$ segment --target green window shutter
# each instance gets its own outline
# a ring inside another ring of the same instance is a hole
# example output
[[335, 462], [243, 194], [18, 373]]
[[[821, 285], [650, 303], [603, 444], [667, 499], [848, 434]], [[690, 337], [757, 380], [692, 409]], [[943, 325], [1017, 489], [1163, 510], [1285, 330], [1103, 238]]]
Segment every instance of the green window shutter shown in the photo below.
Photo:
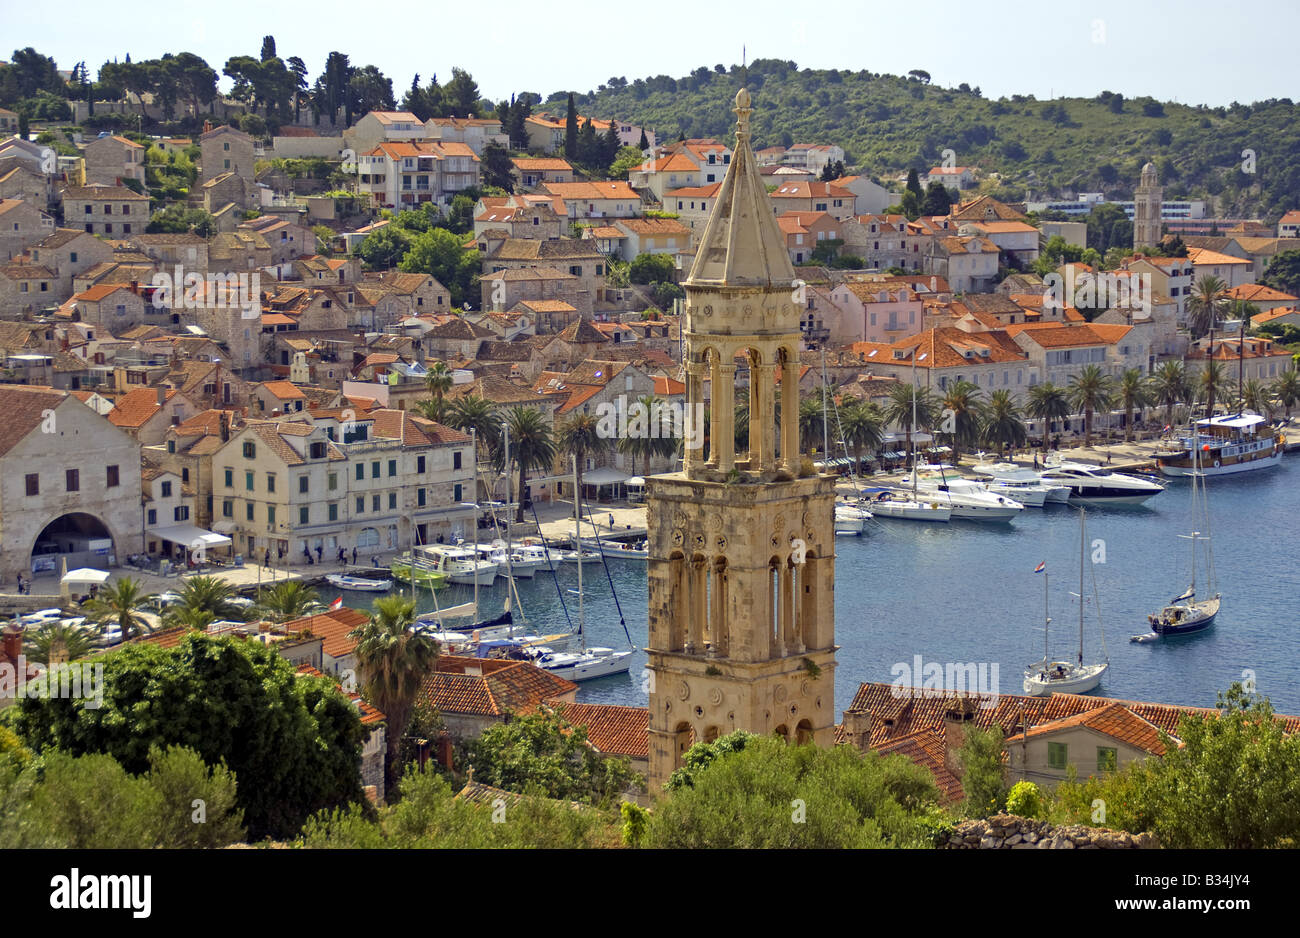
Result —
[[1064, 743], [1048, 742], [1048, 764], [1050, 768], [1063, 770], [1066, 768], [1068, 759], [1068, 745]]

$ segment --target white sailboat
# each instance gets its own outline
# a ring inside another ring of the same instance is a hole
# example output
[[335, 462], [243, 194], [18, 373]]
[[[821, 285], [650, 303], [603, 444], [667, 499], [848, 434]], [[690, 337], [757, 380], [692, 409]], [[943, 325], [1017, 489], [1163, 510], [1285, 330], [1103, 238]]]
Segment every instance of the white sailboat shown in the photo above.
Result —
[[1043, 572], [1045, 593], [1044, 658], [1025, 669], [1023, 687], [1025, 693], [1034, 696], [1045, 696], [1055, 693], [1085, 694], [1096, 688], [1109, 666], [1108, 659], [1098, 663], [1085, 664], [1083, 654], [1084, 628], [1084, 573], [1087, 554], [1086, 527], [1086, 511], [1080, 508], [1080, 532], [1079, 627], [1079, 642], [1077, 659], [1073, 662], [1050, 659], [1049, 633], [1051, 618], [1047, 614], [1048, 585], [1045, 564], [1040, 566], [1038, 572]]
[[[915, 473], [913, 473], [910, 498], [906, 492], [895, 490], [886, 490], [878, 492], [875, 500], [871, 502], [871, 510], [875, 516], [900, 520], [934, 522], [948, 522], [953, 516], [952, 508], [934, 498], [919, 496]], [[916, 464], [915, 441], [914, 437], [917, 423], [917, 410], [915, 366], [918, 361], [924, 361], [929, 353], [922, 353], [914, 358], [912, 365], [913, 378], [910, 462], [914, 468]]]
[[[1200, 461], [1201, 451], [1193, 447], [1191, 478], [1191, 534], [1178, 536], [1191, 541], [1191, 581], [1188, 589], [1176, 597], [1157, 614], [1147, 616], [1153, 636], [1165, 637], [1192, 634], [1209, 628], [1214, 622], [1220, 609], [1220, 595], [1216, 590], [1213, 560], [1209, 529], [1208, 493]], [[1209, 598], [1197, 599], [1198, 542], [1204, 544], [1203, 552], [1206, 566], [1205, 595]], [[1134, 636], [1135, 641], [1149, 640], [1148, 636]], [[1205, 531], [1196, 530], [1203, 520]]]
[[944, 464], [913, 466], [911, 475], [914, 493], [919, 488], [923, 498], [934, 501], [951, 509], [952, 517], [961, 520], [996, 522], [1010, 521], [1024, 510], [1023, 504], [1008, 496], [992, 493], [980, 482], [962, 478], [952, 466]]

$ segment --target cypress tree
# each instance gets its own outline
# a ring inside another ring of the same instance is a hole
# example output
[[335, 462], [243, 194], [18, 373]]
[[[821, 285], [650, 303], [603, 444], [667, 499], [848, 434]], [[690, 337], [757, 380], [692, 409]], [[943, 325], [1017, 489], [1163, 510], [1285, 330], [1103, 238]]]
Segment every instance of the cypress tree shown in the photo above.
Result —
[[571, 159], [576, 158], [578, 147], [578, 121], [574, 95], [571, 91], [568, 96], [565, 136], [565, 156]]

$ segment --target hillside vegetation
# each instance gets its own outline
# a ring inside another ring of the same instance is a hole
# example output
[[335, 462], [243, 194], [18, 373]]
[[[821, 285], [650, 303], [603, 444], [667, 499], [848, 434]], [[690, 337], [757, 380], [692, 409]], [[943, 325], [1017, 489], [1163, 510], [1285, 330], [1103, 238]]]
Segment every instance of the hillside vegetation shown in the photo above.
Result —
[[[1166, 199], [1202, 199], [1219, 215], [1257, 217], [1270, 222], [1300, 203], [1300, 113], [1289, 98], [1219, 109], [1129, 98], [1105, 92], [1092, 99], [1062, 98], [1042, 102], [1026, 95], [987, 101], [976, 87], [943, 88], [929, 84], [925, 73], [906, 78], [862, 71], [798, 69], [795, 62], [761, 59], [749, 64], [746, 82], [755, 100], [755, 147], [801, 142], [838, 144], [847, 152], [847, 163], [885, 182], [913, 166], [922, 172], [942, 162], [944, 149], [954, 150], [956, 165], [976, 166], [995, 176], [986, 186], [1002, 197], [1015, 200], [1071, 197], [1078, 192], [1100, 191], [1115, 199], [1131, 198], [1142, 165], [1149, 160], [1157, 164]], [[595, 91], [575, 97], [581, 114], [625, 120], [654, 129], [662, 142], [685, 137], [711, 136], [731, 140], [734, 122], [729, 103], [743, 80], [740, 67], [701, 67], [683, 78], [612, 79]], [[536, 109], [564, 115], [566, 92], [554, 94]], [[1243, 170], [1244, 150], [1254, 151], [1254, 173]]]

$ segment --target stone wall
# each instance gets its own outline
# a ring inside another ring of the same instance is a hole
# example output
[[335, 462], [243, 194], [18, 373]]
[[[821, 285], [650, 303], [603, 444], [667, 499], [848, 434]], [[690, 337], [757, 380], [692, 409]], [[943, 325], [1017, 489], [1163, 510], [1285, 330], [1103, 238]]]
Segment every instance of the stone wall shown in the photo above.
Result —
[[1150, 833], [1132, 834], [1127, 832], [1076, 825], [1058, 827], [1045, 822], [1000, 813], [988, 819], [966, 821], [957, 825], [944, 848], [949, 849], [1152, 849], [1160, 847], [1156, 836]]

